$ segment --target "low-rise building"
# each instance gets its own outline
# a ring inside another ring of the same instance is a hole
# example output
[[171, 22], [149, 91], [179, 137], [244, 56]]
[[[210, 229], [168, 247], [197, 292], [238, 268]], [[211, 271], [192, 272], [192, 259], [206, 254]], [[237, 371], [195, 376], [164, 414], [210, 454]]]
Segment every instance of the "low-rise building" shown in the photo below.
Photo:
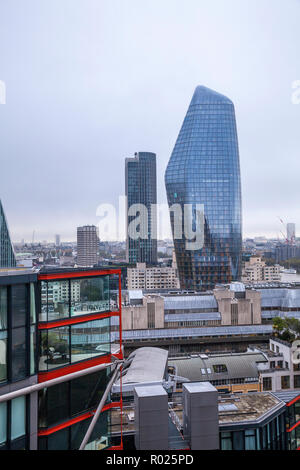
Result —
[[276, 265], [267, 266], [265, 262], [258, 256], [252, 256], [249, 260], [245, 262], [243, 269], [242, 276], [242, 282], [275, 282], [281, 280], [280, 267], [278, 264]]
[[180, 287], [179, 281], [177, 275], [177, 270], [175, 266], [169, 267], [146, 267], [146, 263], [137, 263], [136, 268], [128, 268], [127, 273], [127, 277], [128, 289], [141, 289], [145, 290], [162, 289], [179, 289]]

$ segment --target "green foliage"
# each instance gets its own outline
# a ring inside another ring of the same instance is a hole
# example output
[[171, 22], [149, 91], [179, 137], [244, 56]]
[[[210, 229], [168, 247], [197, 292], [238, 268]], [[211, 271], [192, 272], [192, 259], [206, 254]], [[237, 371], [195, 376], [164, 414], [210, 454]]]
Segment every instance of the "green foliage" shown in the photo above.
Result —
[[273, 328], [277, 337], [286, 341], [293, 342], [295, 339], [300, 337], [300, 321], [294, 317], [290, 318], [286, 318], [276, 317], [273, 320]]
[[298, 258], [292, 258], [282, 262], [284, 268], [291, 269], [291, 268], [296, 270], [298, 274], [299, 272], [300, 274], [300, 259]]

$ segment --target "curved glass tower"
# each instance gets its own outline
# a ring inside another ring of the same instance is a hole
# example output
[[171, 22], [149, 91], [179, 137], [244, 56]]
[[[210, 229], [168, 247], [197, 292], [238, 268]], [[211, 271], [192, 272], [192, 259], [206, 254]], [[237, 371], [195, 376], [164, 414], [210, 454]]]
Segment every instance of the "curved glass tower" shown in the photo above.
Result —
[[203, 242], [200, 249], [188, 250], [183, 228], [184, 215], [181, 221], [183, 235], [181, 239], [177, 236], [178, 216], [177, 212], [170, 211], [171, 223], [181, 288], [192, 290], [210, 290], [218, 283], [228, 283], [239, 279], [241, 272], [242, 232], [240, 168], [238, 144], [234, 105], [228, 98], [203, 86], [198, 86], [195, 91], [165, 173], [165, 181], [169, 206], [179, 205], [184, 213], [185, 205], [191, 205], [191, 213], [195, 214], [196, 204], [202, 204], [204, 213]]
[[16, 266], [16, 260], [14, 251], [10, 236], [6, 219], [2, 204], [0, 199], [0, 268], [8, 268]]

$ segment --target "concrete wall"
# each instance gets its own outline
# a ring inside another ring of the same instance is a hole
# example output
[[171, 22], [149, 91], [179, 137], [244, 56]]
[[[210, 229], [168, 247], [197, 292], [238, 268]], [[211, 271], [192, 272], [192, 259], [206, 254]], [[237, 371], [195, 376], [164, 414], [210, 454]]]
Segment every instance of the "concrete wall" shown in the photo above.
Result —
[[164, 328], [164, 300], [162, 297], [153, 295], [151, 296], [143, 296], [143, 305], [137, 305], [135, 306], [131, 305], [122, 307], [122, 330], [131, 330], [148, 329], [148, 316], [147, 303], [155, 303], [155, 328]]
[[232, 325], [231, 312], [231, 305], [234, 303], [238, 305], [238, 325], [242, 325], [261, 324], [261, 296], [260, 292], [252, 290], [245, 290], [245, 298], [234, 298], [234, 292], [227, 289], [217, 289], [213, 292], [218, 303], [218, 308], [221, 315], [221, 325]]

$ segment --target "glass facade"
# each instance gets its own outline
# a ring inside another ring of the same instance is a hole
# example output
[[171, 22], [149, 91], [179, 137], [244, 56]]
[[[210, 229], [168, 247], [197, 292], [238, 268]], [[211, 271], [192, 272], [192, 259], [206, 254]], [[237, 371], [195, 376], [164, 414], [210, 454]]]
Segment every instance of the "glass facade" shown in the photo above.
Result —
[[47, 322], [78, 316], [106, 312], [110, 311], [110, 302], [109, 275], [78, 279], [69, 279], [50, 281], [42, 281], [40, 285], [41, 293], [41, 303], [39, 320]]
[[[156, 154], [145, 152], [135, 153], [135, 158], [127, 158], [125, 164], [125, 191], [127, 198], [127, 215], [127, 261], [130, 263], [136, 263], [140, 262], [144, 263], [153, 264], [157, 264], [157, 207], [156, 209], [157, 199], [156, 166]], [[142, 235], [136, 239], [130, 235], [130, 227], [139, 218], [141, 219], [136, 230]], [[135, 213], [134, 206], [141, 203], [147, 210], [146, 214]], [[131, 208], [135, 215], [128, 215]]]
[[39, 371], [44, 371], [54, 369], [75, 363], [95, 358], [99, 356], [110, 354], [110, 318], [103, 318], [103, 319], [57, 327], [40, 331], [40, 348]]
[[28, 283], [19, 283], [0, 286], [0, 384], [15, 382], [22, 380], [36, 373], [36, 328], [35, 305], [35, 295], [34, 282]]
[[[170, 216], [181, 289], [206, 290], [213, 288], [217, 283], [227, 283], [240, 279], [241, 271], [242, 229], [240, 168], [238, 143], [234, 105], [228, 98], [205, 87], [199, 85], [196, 89], [166, 170], [165, 179], [169, 208], [175, 205], [181, 208], [182, 217], [178, 221], [178, 213], [170, 209]], [[201, 205], [204, 216], [203, 244], [201, 249], [187, 249], [186, 242], [190, 240], [185, 235], [184, 226], [185, 204], [191, 207], [191, 225], [195, 233], [197, 218], [196, 205]], [[177, 234], [178, 224], [182, 235], [181, 240]]]
[[9, 233], [8, 226], [6, 220], [5, 215], [2, 204], [0, 199], [0, 268], [7, 267], [5, 268], [12, 267], [16, 267], [16, 261], [14, 252]]
[[[91, 422], [92, 418], [88, 418], [71, 425], [61, 430], [39, 438], [39, 450], [78, 450]], [[109, 448], [111, 444], [111, 434], [110, 430], [111, 416], [111, 410], [109, 409], [102, 412], [99, 417], [85, 450], [103, 450]]]
[[39, 428], [41, 429], [55, 426], [65, 421], [67, 421], [87, 412], [95, 409], [98, 405], [109, 381], [109, 368], [102, 370], [102, 371], [80, 377], [71, 381], [61, 383], [52, 387], [43, 389], [39, 393]]
[[28, 448], [28, 425], [27, 421], [29, 400], [28, 397], [22, 396], [9, 401], [0, 403], [0, 450], [24, 450]]
[[277, 416], [267, 423], [265, 424], [238, 430], [228, 429], [220, 431], [220, 450], [227, 450], [287, 450], [288, 446], [286, 432], [286, 423], [285, 412]]

